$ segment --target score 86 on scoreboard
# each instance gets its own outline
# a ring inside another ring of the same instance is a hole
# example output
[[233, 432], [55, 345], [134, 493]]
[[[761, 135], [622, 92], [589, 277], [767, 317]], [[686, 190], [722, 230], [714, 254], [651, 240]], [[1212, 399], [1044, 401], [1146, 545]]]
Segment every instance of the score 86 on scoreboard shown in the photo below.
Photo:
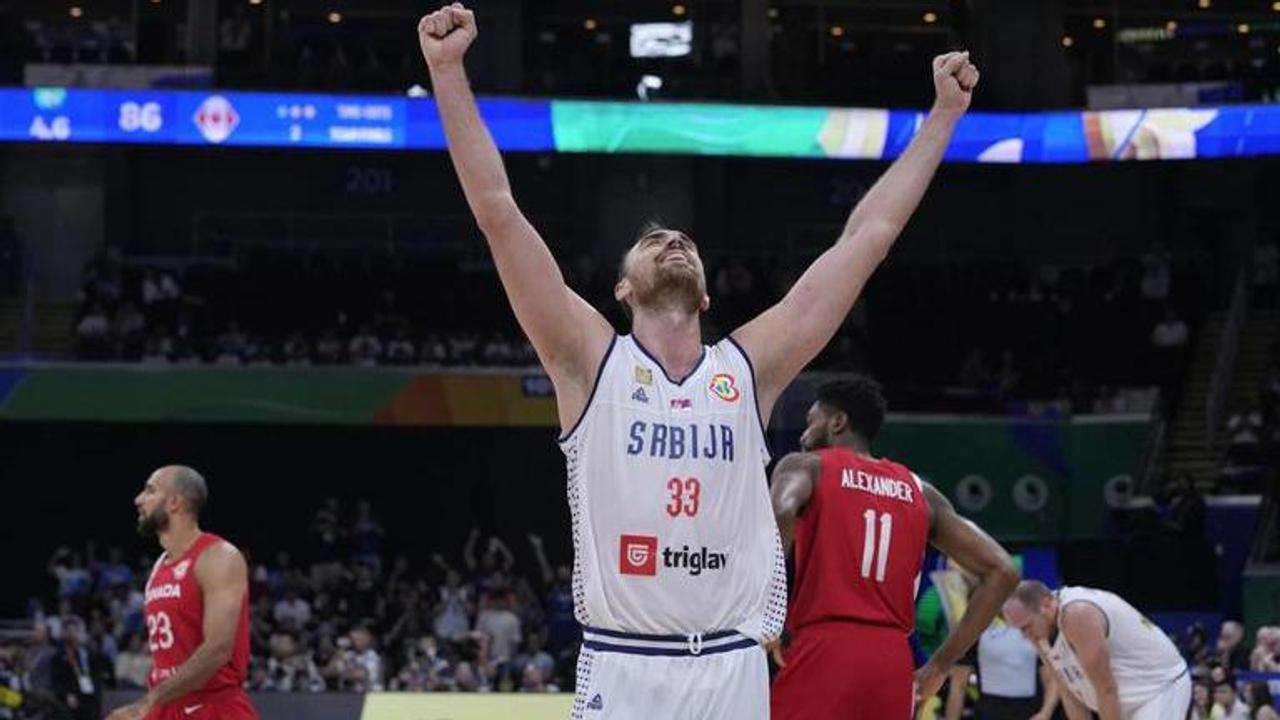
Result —
[[176, 135], [169, 126], [174, 104], [172, 94], [162, 92], [94, 91], [80, 91], [61, 88], [0, 89], [0, 140], [47, 142], [109, 142], [168, 143], [176, 142]]

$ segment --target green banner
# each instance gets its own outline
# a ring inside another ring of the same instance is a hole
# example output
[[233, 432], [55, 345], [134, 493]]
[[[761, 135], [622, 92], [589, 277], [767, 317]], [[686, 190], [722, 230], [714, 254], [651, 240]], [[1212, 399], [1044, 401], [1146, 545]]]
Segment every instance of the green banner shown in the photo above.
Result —
[[[557, 101], [551, 105], [556, 148], [565, 152], [623, 152], [798, 157], [823, 157], [821, 137], [832, 113], [824, 108], [744, 106], [700, 104], [652, 104]], [[883, 135], [881, 131], [879, 149], [883, 150]]]
[[898, 416], [887, 423], [875, 445], [876, 454], [905, 463], [948, 495], [961, 512], [1002, 540], [1054, 540], [1098, 537], [1104, 534], [1112, 505], [1122, 503], [1134, 490], [1134, 478], [1143, 460], [1151, 423], [1141, 416], [1086, 416], [1070, 420], [1049, 420], [939, 416]]

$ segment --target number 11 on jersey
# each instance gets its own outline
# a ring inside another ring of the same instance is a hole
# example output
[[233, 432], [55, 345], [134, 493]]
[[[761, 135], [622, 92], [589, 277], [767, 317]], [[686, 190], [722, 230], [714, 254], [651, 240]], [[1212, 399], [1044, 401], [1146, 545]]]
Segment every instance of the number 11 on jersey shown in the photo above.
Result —
[[865, 528], [864, 543], [862, 555], [861, 574], [862, 578], [871, 578], [873, 559], [875, 563], [875, 580], [879, 582], [885, 582], [888, 557], [892, 532], [892, 515], [887, 512], [878, 516], [879, 532], [878, 549], [876, 539], [877, 512], [871, 508], [864, 512]]

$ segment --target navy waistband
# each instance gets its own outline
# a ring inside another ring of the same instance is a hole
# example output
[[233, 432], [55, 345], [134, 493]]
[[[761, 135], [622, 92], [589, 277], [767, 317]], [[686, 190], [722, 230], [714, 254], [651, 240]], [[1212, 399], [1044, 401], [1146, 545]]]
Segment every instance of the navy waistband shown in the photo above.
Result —
[[651, 635], [583, 627], [583, 647], [594, 651], [653, 656], [666, 656], [671, 657], [712, 655], [757, 646], [756, 641], [734, 630], [725, 630], [703, 633]]

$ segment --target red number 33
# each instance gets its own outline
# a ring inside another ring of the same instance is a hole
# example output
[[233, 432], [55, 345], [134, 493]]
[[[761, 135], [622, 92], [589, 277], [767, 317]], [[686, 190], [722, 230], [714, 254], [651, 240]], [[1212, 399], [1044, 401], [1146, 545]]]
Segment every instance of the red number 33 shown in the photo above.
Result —
[[667, 484], [667, 488], [671, 494], [671, 501], [666, 507], [667, 513], [674, 518], [683, 515], [690, 517], [695, 517], [699, 511], [700, 501], [700, 481], [695, 478], [682, 479], [678, 478], [671, 478]]

